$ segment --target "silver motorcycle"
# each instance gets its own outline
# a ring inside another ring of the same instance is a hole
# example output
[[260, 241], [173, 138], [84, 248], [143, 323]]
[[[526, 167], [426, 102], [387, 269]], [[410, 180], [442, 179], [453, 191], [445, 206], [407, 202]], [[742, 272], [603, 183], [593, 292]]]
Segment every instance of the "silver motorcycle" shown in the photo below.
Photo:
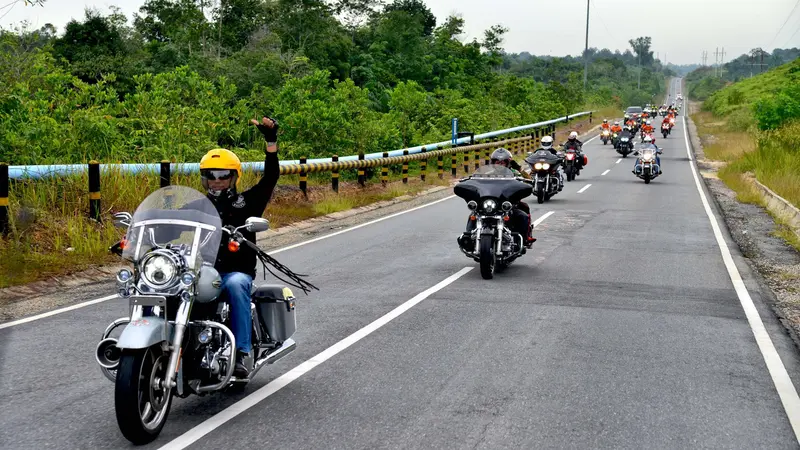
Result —
[[[297, 283], [291, 285], [306, 291], [316, 288], [280, 264], [242, 236], [241, 229], [253, 232], [265, 231], [269, 228], [268, 220], [252, 216], [241, 228], [223, 227], [215, 207], [205, 195], [189, 187], [167, 186], [148, 196], [133, 214], [121, 213], [115, 215], [115, 224], [127, 228], [126, 237], [111, 249], [133, 265], [133, 270], [123, 269], [117, 273], [118, 296], [128, 301], [129, 314], [112, 322], [105, 330], [96, 349], [96, 359], [104, 375], [115, 384], [114, 402], [117, 421], [122, 434], [135, 445], [146, 444], [156, 439], [166, 422], [173, 396], [186, 397], [230, 389], [242, 389], [264, 365], [273, 363], [295, 349], [296, 344], [291, 338], [296, 329], [296, 305], [292, 289], [282, 285], [264, 285], [256, 287], [251, 294], [252, 338], [252, 369], [245, 380], [233, 377], [237, 342], [230, 328], [230, 306], [219, 300], [222, 280], [214, 265], [221, 245], [227, 245], [229, 251], [238, 251], [243, 244], [255, 250], [265, 269], [271, 265]], [[119, 337], [110, 337], [120, 327]]]

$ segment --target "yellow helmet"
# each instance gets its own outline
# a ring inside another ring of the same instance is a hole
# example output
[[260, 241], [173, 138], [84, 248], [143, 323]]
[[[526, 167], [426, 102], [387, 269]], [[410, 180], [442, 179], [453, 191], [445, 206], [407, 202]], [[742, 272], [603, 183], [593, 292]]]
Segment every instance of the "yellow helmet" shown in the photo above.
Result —
[[[219, 148], [208, 151], [202, 158], [200, 162], [201, 180], [203, 187], [208, 190], [208, 178], [211, 174], [206, 171], [213, 170], [226, 170], [235, 171], [231, 185], [233, 187], [237, 187], [242, 175], [241, 163], [238, 157], [232, 152], [226, 149]], [[211, 193], [215, 195], [219, 195], [219, 193]]]

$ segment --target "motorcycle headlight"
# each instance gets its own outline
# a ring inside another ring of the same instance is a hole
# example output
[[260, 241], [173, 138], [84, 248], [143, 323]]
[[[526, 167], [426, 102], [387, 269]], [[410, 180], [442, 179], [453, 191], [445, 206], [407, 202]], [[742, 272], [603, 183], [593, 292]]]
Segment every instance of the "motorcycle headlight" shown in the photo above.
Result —
[[122, 284], [125, 284], [132, 279], [132, 274], [129, 270], [125, 269], [121, 269], [117, 274], [117, 281]]
[[628, 142], [629, 140], [629, 138], [622, 138], [621, 141], [624, 142]]
[[534, 164], [534, 169], [537, 170], [542, 170], [543, 165], [541, 165], [543, 164], [538, 162]]
[[550, 164], [548, 163], [543, 163], [542, 165], [542, 169], [545, 170], [549, 170], [550, 166]]
[[181, 274], [180, 280], [182, 284], [186, 286], [190, 286], [194, 283], [195, 279], [195, 277], [193, 273], [189, 272], [183, 272], [185, 273]]
[[169, 285], [175, 278], [177, 271], [175, 264], [168, 258], [162, 255], [156, 255], [147, 259], [142, 266], [142, 274], [146, 282], [153, 287], [163, 287]]
[[467, 204], [468, 209], [473, 210], [473, 211], [477, 209], [478, 205], [477, 206], [477, 202], [473, 201], [469, 201]]
[[506, 201], [501, 205], [503, 210], [506, 211], [506, 212], [511, 210], [513, 205], [510, 202]]
[[485, 200], [483, 203], [483, 210], [487, 212], [492, 212], [497, 206], [495, 201], [493, 200]]
[[651, 161], [653, 159], [653, 155], [649, 153], [643, 155], [643, 159], [646, 161]]

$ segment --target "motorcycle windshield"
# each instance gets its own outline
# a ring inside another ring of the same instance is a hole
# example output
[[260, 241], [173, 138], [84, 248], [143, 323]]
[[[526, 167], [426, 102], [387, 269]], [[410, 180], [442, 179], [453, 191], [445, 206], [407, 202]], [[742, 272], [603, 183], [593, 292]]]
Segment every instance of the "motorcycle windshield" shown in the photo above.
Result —
[[529, 164], [529, 165], [533, 165], [538, 162], [542, 162], [552, 163], [556, 162], [559, 158], [558, 156], [554, 155], [548, 151], [539, 150], [531, 154], [526, 157], [525, 162]]
[[152, 193], [138, 206], [132, 218], [131, 224], [127, 232], [122, 257], [136, 264], [150, 251], [167, 247], [180, 249], [180, 253], [185, 259], [188, 268], [197, 271], [205, 261], [213, 265], [216, 261], [222, 235], [222, 226], [220, 217], [213, 204], [205, 195], [191, 188], [180, 186], [167, 186]]
[[640, 149], [640, 158], [644, 161], [655, 161], [655, 151], [656, 150], [651, 147], [646, 147], [642, 149]]
[[477, 202], [484, 198], [490, 197], [499, 199], [501, 201], [507, 200], [515, 203], [532, 193], [532, 189], [530, 185], [517, 180], [513, 172], [509, 169], [500, 165], [486, 165], [480, 167], [469, 179], [454, 186], [454, 193], [467, 201], [473, 200]]
[[490, 164], [481, 166], [471, 175], [473, 179], [476, 178], [509, 178], [514, 179], [516, 177], [513, 172], [508, 168], [502, 165], [496, 164]]

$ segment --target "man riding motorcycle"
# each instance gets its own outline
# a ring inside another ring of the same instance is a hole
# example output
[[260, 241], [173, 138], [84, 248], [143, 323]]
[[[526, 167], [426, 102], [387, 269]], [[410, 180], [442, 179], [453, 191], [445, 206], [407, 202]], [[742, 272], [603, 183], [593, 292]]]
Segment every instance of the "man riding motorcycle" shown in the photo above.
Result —
[[607, 119], [603, 119], [603, 121], [601, 125], [601, 129], [606, 130], [610, 130], [610, 126]]
[[[215, 206], [222, 220], [223, 227], [230, 225], [237, 227], [244, 225], [247, 218], [254, 216], [261, 217], [264, 212], [279, 178], [280, 171], [277, 142], [278, 122], [274, 119], [263, 117], [261, 121], [251, 120], [263, 135], [266, 141], [264, 173], [256, 185], [240, 193], [236, 192], [242, 172], [240, 159], [232, 152], [225, 149], [210, 150], [200, 161], [201, 183], [207, 191], [207, 196]], [[235, 253], [228, 250], [227, 239], [222, 239], [215, 266], [222, 279], [220, 299], [229, 303], [231, 310], [231, 323], [237, 349], [234, 375], [238, 378], [246, 378], [251, 368], [252, 363], [250, 357], [252, 324], [250, 303], [252, 285], [256, 272], [256, 252], [247, 246], [241, 246]], [[256, 242], [255, 232], [240, 230], [245, 238], [252, 242]]]
[[622, 129], [618, 135], [617, 142], [615, 145], [615, 149], [619, 149], [618, 148], [622, 138], [626, 138], [626, 137], [631, 141], [633, 140], [634, 136], [634, 134], [631, 128], [627, 124], [626, 126], [622, 128]]
[[[642, 149], [648, 147], [655, 149], [655, 153], [656, 163], [659, 168], [659, 176], [663, 173], [661, 169], [660, 157], [659, 156], [661, 149], [656, 146], [651, 138], [648, 135], [644, 140], [643, 145], [639, 148]], [[638, 161], [638, 159], [634, 159], [634, 169], [632, 173], [636, 174], [635, 168]]]
[[[559, 153], [553, 146], [553, 138], [548, 135], [541, 137], [540, 146], [534, 152], [543, 150], [560, 157], [563, 162], [563, 157], [559, 155]], [[559, 166], [557, 170], [559, 185], [558, 192], [562, 191], [564, 186], [564, 178], [563, 167]]]
[[[511, 211], [511, 216], [510, 227], [513, 231], [521, 234], [525, 239], [525, 246], [532, 249], [532, 245], [537, 239], [532, 237], [530, 209], [529, 205], [523, 201], [519, 201], [513, 207]], [[530, 176], [519, 171], [520, 165], [513, 160], [513, 156], [507, 149], [500, 147], [491, 154], [490, 160], [491, 164], [497, 164], [506, 167], [513, 172], [515, 176], [521, 176], [526, 178], [530, 178]], [[474, 220], [468, 219], [466, 231], [456, 239], [461, 247], [466, 240], [471, 239], [471, 233], [477, 224]]]
[[654, 128], [651, 123], [651, 120], [647, 120], [643, 126], [642, 127], [642, 134], [645, 136], [654, 132]]
[[579, 140], [577, 132], [572, 131], [569, 136], [567, 141], [562, 145], [563, 150], [573, 149], [576, 150], [576, 160], [578, 163], [579, 169], [583, 169], [583, 160], [582, 147], [583, 143]]
[[622, 131], [622, 128], [619, 121], [615, 121], [613, 126], [611, 128], [611, 132], [614, 133], [618, 133]]

